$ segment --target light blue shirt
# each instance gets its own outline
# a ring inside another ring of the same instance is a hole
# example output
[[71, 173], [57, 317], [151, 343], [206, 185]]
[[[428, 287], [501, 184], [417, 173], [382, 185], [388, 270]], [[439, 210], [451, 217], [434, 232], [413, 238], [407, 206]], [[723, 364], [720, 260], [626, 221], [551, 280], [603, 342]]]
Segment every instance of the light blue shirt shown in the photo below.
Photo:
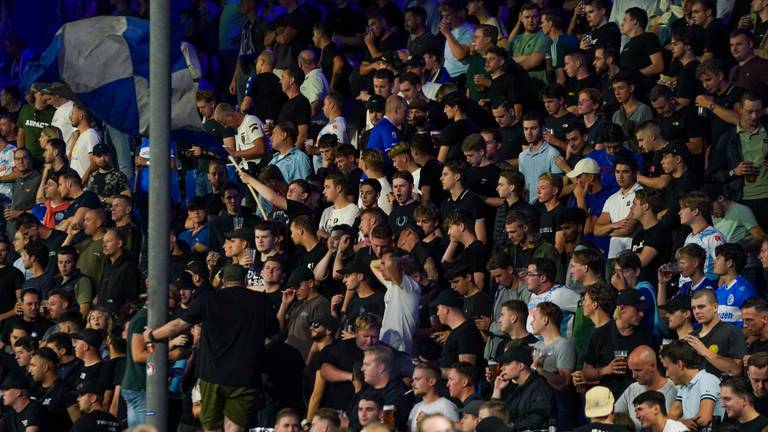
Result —
[[274, 165], [279, 168], [287, 184], [298, 179], [305, 179], [310, 175], [311, 169], [309, 157], [305, 153], [294, 147], [290, 152], [284, 155], [280, 153], [275, 153], [268, 165]]
[[557, 174], [561, 174], [562, 170], [555, 164], [555, 157], [561, 154], [547, 142], [543, 142], [537, 153], [531, 153], [531, 146], [519, 154], [519, 166], [520, 172], [524, 175], [526, 186], [529, 192], [529, 201], [533, 204], [536, 200], [536, 188], [539, 175], [546, 172]]
[[[449, 44], [446, 41], [444, 49], [444, 67], [452, 78], [454, 78], [459, 75], [466, 73], [468, 65], [461, 62], [455, 58], [451, 51]], [[459, 44], [464, 45], [471, 46], [472, 39], [475, 29], [470, 23], [465, 23], [461, 26], [450, 31]]]

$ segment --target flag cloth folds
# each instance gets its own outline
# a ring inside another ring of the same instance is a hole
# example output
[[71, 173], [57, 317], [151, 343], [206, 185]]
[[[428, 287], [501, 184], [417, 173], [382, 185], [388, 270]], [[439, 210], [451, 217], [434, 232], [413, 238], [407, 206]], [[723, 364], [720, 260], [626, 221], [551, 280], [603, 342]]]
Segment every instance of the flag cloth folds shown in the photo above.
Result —
[[[65, 84], [71, 92], [72, 96], [88, 108], [99, 118], [118, 130], [133, 136], [149, 134], [149, 22], [138, 18], [101, 16], [67, 23], [58, 31], [49, 47], [45, 50], [38, 61], [30, 63], [23, 75], [23, 88], [29, 88], [33, 82], [49, 83], [60, 82]], [[195, 100], [201, 69], [193, 46], [178, 40], [171, 40], [171, 82], [172, 130], [201, 130], [202, 126], [196, 109]]]

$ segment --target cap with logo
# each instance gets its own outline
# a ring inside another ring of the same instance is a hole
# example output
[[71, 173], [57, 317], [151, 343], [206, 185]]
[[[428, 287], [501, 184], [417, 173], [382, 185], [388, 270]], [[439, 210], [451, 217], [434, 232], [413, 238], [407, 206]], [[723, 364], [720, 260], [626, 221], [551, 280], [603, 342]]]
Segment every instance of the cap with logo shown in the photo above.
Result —
[[631, 306], [643, 310], [647, 307], [646, 303], [646, 299], [637, 289], [627, 288], [622, 291], [618, 294], [616, 302], [617, 306]]
[[596, 386], [587, 391], [585, 397], [585, 415], [589, 418], [594, 418], [605, 417], [611, 414], [614, 409], [614, 396], [608, 388], [603, 386]]

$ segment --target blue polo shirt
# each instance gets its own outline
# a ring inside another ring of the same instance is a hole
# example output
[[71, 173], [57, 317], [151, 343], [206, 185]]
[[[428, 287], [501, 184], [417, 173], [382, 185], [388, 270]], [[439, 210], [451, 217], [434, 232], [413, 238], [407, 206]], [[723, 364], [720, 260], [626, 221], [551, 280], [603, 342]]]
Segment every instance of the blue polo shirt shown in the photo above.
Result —
[[278, 166], [287, 184], [298, 179], [305, 179], [311, 174], [311, 167], [309, 158], [304, 152], [294, 147], [285, 155], [278, 152], [274, 154], [272, 159], [268, 164]]
[[531, 146], [519, 154], [519, 169], [525, 178], [526, 187], [529, 192], [529, 201], [532, 203], [536, 201], [536, 189], [539, 175], [546, 172], [557, 174], [561, 174], [563, 172], [554, 162], [556, 156], [560, 155], [559, 151], [548, 143], [544, 142], [536, 153], [531, 153]]
[[[596, 161], [600, 169], [602, 185], [605, 187], [616, 189], [618, 185], [616, 181], [614, 170], [615, 160], [616, 156], [609, 155], [605, 149], [593, 151], [586, 155], [588, 157]], [[645, 166], [641, 155], [625, 148], [623, 148], [620, 156], [626, 156], [634, 158], [637, 163], [640, 173], [645, 175]]]
[[372, 129], [368, 140], [367, 149], [372, 150], [377, 150], [382, 153], [383, 157], [389, 166], [392, 162], [387, 152], [391, 148], [400, 142], [400, 132], [393, 122], [385, 116], [380, 119]]

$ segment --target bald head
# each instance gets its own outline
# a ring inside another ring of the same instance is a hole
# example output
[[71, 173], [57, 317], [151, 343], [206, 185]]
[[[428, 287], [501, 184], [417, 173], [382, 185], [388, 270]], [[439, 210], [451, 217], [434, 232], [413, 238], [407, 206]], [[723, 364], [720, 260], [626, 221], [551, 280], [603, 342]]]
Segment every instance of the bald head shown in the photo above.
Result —
[[304, 50], [300, 52], [298, 60], [302, 66], [317, 66], [317, 58], [313, 50]]
[[655, 351], [650, 347], [646, 345], [641, 345], [634, 349], [630, 354], [628, 361], [632, 362], [633, 360], [637, 362], [641, 362], [645, 364], [654, 364], [655, 366], [657, 360]]
[[404, 113], [407, 109], [407, 104], [404, 98], [397, 95], [392, 95], [387, 98], [385, 106], [385, 113], [389, 118], [391, 114], [394, 114], [398, 111], [403, 111]]
[[640, 384], [644, 386], [650, 386], [660, 380], [664, 379], [659, 372], [657, 365], [657, 357], [655, 352], [650, 346], [642, 345], [633, 350], [628, 357], [628, 367], [632, 373], [633, 379]]

